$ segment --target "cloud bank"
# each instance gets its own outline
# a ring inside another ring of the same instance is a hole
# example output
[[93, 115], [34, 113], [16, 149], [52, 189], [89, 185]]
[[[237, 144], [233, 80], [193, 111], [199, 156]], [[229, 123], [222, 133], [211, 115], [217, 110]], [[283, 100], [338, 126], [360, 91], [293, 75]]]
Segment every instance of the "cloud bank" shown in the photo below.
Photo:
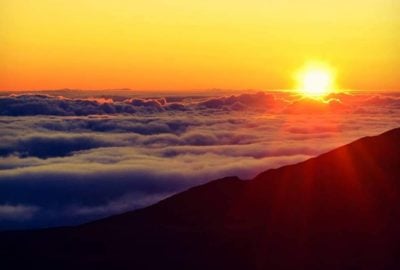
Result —
[[389, 94], [334, 94], [322, 102], [306, 99], [285, 92], [264, 93], [260, 92], [229, 96], [165, 97], [88, 97], [70, 98], [57, 96], [29, 94], [0, 96], [0, 229], [8, 229], [75, 224], [148, 205], [179, 191], [223, 176], [234, 175], [248, 179], [262, 171], [301, 161], [363, 136], [376, 134], [400, 125], [400, 97], [397, 93]]

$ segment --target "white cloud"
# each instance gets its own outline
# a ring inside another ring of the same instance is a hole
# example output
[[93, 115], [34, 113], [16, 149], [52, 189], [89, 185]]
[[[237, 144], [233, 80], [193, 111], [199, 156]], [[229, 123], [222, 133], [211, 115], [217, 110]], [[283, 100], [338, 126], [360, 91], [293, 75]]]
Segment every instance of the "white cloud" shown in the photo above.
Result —
[[6, 205], [0, 205], [0, 221], [4, 221], [15, 220], [22, 221], [31, 219], [34, 215], [39, 209], [39, 208], [35, 206], [17, 205], [10, 205], [4, 204]]

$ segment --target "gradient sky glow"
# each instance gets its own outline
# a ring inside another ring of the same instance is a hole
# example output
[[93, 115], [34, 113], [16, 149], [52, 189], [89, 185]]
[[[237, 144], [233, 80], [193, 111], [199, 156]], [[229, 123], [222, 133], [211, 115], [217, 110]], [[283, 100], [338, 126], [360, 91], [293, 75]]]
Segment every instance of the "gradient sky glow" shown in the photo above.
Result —
[[142, 1], [112, 0], [5, 0], [0, 2], [0, 90], [54, 89], [61, 88], [101, 89], [126, 87], [145, 90], [175, 90], [217, 88], [236, 89], [284, 89], [293, 87], [292, 74], [307, 61], [314, 60], [325, 61], [338, 69], [339, 86], [355, 89], [388, 90], [400, 89], [399, 73], [400, 59], [400, 0], [345, 0], [335, 1], [313, 0], [302, 1], [274, 0], [218, 0], [150, 0]]

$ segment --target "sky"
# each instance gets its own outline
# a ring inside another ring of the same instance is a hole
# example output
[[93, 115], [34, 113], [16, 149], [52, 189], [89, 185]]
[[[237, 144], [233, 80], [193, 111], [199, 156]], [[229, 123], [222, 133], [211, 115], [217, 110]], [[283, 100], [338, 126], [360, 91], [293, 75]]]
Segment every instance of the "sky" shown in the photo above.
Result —
[[119, 0], [112, 1], [100, 0], [2, 0], [0, 6], [0, 90], [29, 90], [70, 88], [75, 89], [104, 89], [127, 88], [146, 90], [182, 90], [218, 88], [227, 89], [289, 89], [293, 87], [292, 73], [306, 62], [316, 60], [326, 62], [338, 69], [338, 85], [344, 89], [378, 90], [400, 90], [399, 72], [400, 56], [400, 0], [357, 0], [335, 1], [313, 0], [300, 1], [276, 0], [191, 0], [151, 0], [141, 1]]
[[362, 137], [376, 135], [400, 126], [400, 93], [367, 93], [363, 92], [330, 94], [324, 102], [286, 92], [245, 92], [231, 95], [195, 96], [132, 96], [130, 92], [108, 93], [97, 92], [97, 98], [92, 91], [80, 92], [78, 97], [76, 91], [0, 95], [0, 230], [44, 227], [77, 224], [107, 216], [147, 206], [175, 193], [206, 182], [227, 176], [238, 176], [244, 179], [250, 179], [265, 170], [299, 162], [315, 156]]

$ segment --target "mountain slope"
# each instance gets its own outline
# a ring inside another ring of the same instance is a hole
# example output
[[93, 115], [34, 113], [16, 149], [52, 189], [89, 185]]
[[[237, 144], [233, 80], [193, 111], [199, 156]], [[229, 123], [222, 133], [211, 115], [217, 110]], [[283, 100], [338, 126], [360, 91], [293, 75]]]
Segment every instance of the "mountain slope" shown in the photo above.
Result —
[[193, 188], [146, 208], [75, 227], [32, 231], [0, 233], [0, 268], [5, 269], [21, 269], [32, 265], [40, 269], [229, 269], [400, 269], [400, 127], [375, 137], [364, 138], [307, 161], [262, 173], [250, 181], [243, 181], [235, 177], [228, 177]]

